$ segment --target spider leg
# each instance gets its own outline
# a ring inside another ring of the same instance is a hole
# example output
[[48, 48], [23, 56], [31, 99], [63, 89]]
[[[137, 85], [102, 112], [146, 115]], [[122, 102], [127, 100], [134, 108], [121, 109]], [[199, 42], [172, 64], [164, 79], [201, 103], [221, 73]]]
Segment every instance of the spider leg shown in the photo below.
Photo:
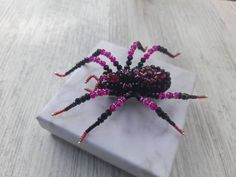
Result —
[[54, 74], [59, 77], [64, 77], [68, 75], [74, 71], [87, 63], [93, 62], [97, 63], [102, 66], [105, 71], [111, 73], [109, 72], [113, 72], [112, 71], [106, 63], [106, 62], [102, 60], [98, 57], [91, 56], [91, 57], [83, 59], [83, 60], [79, 62], [73, 67], [69, 70], [63, 74], [55, 73]]
[[172, 58], [174, 58], [180, 55], [180, 53], [172, 54], [165, 48], [159, 45], [155, 45], [147, 51], [141, 59], [141, 60], [138, 64], [139, 67], [142, 67], [143, 65], [149, 58], [153, 53], [158, 51], [167, 55]]
[[82, 143], [86, 137], [88, 133], [105, 121], [109, 116], [111, 116], [112, 113], [117, 110], [117, 108], [121, 106], [127, 101], [128, 97], [129, 96], [120, 96], [110, 107], [109, 109], [108, 109], [98, 117], [97, 121], [95, 122], [89, 127], [85, 130], [80, 139], [78, 143]]
[[[95, 86], [94, 91], [98, 89], [99, 87], [99, 78], [95, 75], [91, 75], [86, 79], [85, 83], [88, 83], [93, 77], [97, 82]], [[92, 90], [88, 88], [83, 89], [86, 90], [88, 92], [92, 92]]]
[[190, 95], [190, 94], [178, 92], [172, 93], [174, 92], [169, 92], [165, 93], [157, 93], [153, 95], [153, 98], [162, 99], [181, 99], [185, 100], [190, 99], [203, 99], [208, 97], [206, 96]]
[[143, 47], [141, 43], [139, 42], [141, 41], [138, 41], [134, 42], [131, 46], [129, 51], [128, 52], [127, 60], [126, 62], [126, 66], [124, 66], [128, 69], [130, 69], [130, 66], [132, 63], [133, 56], [136, 49], [138, 49], [142, 51], [143, 52], [145, 52], [147, 49], [147, 47]]
[[92, 92], [92, 90], [88, 88], [85, 88], [84, 90], [90, 93]]
[[85, 83], [87, 83], [93, 78], [97, 81], [99, 81], [99, 78], [95, 75], [91, 75], [86, 79]]
[[91, 55], [95, 57], [96, 57], [100, 55], [102, 55], [109, 59], [117, 69], [117, 70], [121, 70], [122, 68], [122, 67], [117, 60], [117, 58], [112, 55], [111, 52], [109, 52], [104, 49], [98, 49]]
[[135, 97], [139, 100], [137, 101], [139, 101], [146, 106], [149, 106], [151, 110], [154, 110], [157, 114], [160, 117], [165, 120], [173, 127], [181, 134], [184, 135], [184, 131], [179, 128], [175, 123], [176, 122], [174, 122], [169, 118], [168, 114], [163, 111], [160, 107], [149, 98], [144, 97], [140, 96]]
[[86, 101], [91, 99], [92, 98], [96, 98], [94, 97], [99, 96], [110, 95], [111, 93], [112, 92], [108, 89], [99, 89], [95, 91], [91, 91], [90, 93], [86, 93], [86, 94], [78, 98], [76, 98], [74, 102], [63, 109], [62, 109], [51, 114], [53, 116], [55, 116], [62, 113], [67, 111], [76, 106]]
[[95, 86], [94, 91], [96, 91], [99, 87], [99, 82], [97, 82]]

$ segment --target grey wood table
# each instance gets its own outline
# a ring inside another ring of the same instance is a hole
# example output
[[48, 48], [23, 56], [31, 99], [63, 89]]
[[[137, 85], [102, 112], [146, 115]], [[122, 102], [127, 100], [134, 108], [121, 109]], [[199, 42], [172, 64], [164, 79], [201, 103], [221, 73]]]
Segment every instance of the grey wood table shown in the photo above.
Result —
[[82, 0], [30, 0], [4, 0], [0, 0], [0, 107], [0, 177], [7, 177], [74, 177], [131, 177], [131, 175], [92, 156], [51, 135], [39, 126], [35, 118], [52, 96], [62, 87], [64, 80], [56, 79], [52, 73], [56, 70], [64, 70], [83, 58], [98, 41], [105, 40], [127, 47], [132, 41], [139, 40], [148, 45], [161, 44], [174, 51], [181, 51], [183, 55], [177, 60], [172, 60], [160, 55], [160, 59], [191, 71], [197, 73], [198, 77], [194, 93], [209, 95], [209, 99], [202, 101], [192, 101], [188, 110], [188, 118], [185, 128], [186, 135], [182, 140], [173, 167], [171, 177], [236, 177], [236, 71], [236, 3], [228, 1], [214, 0], [210, 1], [202, 0], [131, 0], [127, 1], [115, 0], [94, 1]]

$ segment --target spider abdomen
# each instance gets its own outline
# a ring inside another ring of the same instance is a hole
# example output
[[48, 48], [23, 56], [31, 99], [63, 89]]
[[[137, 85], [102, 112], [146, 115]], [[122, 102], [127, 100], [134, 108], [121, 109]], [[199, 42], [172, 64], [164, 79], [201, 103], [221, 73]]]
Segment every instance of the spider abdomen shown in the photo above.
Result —
[[114, 94], [115, 95], [119, 96], [124, 94], [128, 92], [130, 92], [144, 96], [149, 96], [153, 94], [151, 93], [158, 93], [166, 91], [170, 86], [171, 84], [171, 80], [169, 72], [167, 72], [159, 67], [157, 67], [153, 65], [149, 66], [141, 67], [136, 67], [131, 70], [125, 69], [120, 70], [116, 72], [112, 73], [105, 74], [100, 77], [98, 87], [101, 88], [107, 88], [111, 90]]

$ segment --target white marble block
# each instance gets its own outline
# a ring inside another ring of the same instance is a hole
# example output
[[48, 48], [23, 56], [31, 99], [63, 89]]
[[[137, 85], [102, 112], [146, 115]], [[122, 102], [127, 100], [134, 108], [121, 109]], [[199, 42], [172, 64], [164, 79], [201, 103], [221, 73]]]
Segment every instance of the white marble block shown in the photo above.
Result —
[[[96, 63], [90, 63], [78, 69], [67, 78], [59, 78], [55, 77], [55, 79], [65, 79], [65, 85], [49, 102], [41, 113], [37, 118], [41, 126], [49, 131], [53, 134], [90, 153], [138, 177], [168, 177], [170, 173], [172, 164], [174, 159], [179, 141], [183, 137], [172, 127], [164, 120], [158, 117], [156, 113], [133, 98], [128, 101], [99, 126], [89, 133], [82, 145], [77, 143], [85, 129], [95, 122], [100, 115], [106, 110], [115, 99], [108, 96], [97, 97], [86, 102], [56, 117], [52, 117], [51, 113], [65, 107], [74, 101], [74, 99], [85, 94], [84, 88], [94, 88], [95, 81], [91, 80], [87, 85], [83, 82], [90, 74], [101, 75], [103, 71], [102, 67]], [[195, 74], [167, 63], [160, 62], [157, 57], [162, 57], [168, 60], [172, 60], [161, 53], [157, 52], [144, 64], [148, 65], [155, 64], [170, 72], [172, 80], [171, 88], [167, 91], [192, 93], [195, 78]], [[169, 100], [157, 100], [157, 102], [162, 108], [176, 123], [179, 127], [183, 128], [186, 116], [188, 101], [171, 99]], [[104, 48], [118, 58], [120, 63], [124, 65], [126, 61], [128, 48], [123, 48], [107, 42], [102, 41], [90, 52], [92, 53], [98, 48]], [[140, 56], [144, 54], [140, 51], [136, 51], [134, 57], [132, 67], [140, 61]], [[109, 60], [101, 56], [114, 71], [116, 70], [109, 61]], [[70, 68], [64, 68], [65, 71]], [[74, 66], [73, 62], [70, 67]]]

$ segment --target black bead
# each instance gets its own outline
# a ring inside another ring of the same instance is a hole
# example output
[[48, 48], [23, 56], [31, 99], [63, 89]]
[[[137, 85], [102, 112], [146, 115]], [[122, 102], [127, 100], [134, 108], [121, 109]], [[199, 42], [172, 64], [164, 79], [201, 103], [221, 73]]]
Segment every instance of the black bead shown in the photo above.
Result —
[[141, 62], [144, 63], [145, 63], [145, 59], [143, 58], [141, 58]]
[[161, 46], [159, 46], [159, 51], [163, 53], [167, 53], [169, 51], [167, 49]]
[[138, 67], [142, 67], [143, 65], [140, 61], [138, 64]]
[[97, 126], [98, 125], [100, 125], [98, 124], [103, 123], [106, 118], [102, 118], [101, 115], [98, 119], [97, 123], [98, 122]]
[[122, 67], [123, 66], [119, 65], [117, 67], [118, 70], [122, 69]]
[[113, 66], [118, 66], [119, 62], [117, 61], [116, 60], [113, 64], [115, 65]]
[[113, 71], [110, 69], [106, 71], [109, 73], [111, 73]]
[[127, 66], [128, 65], [131, 65], [131, 61], [126, 61]]
[[162, 111], [160, 107], [156, 107], [158, 108], [154, 111], [158, 112]]
[[100, 55], [101, 53], [101, 49], [97, 49], [96, 53]]
[[76, 65], [76, 67], [81, 67], [81, 62], [78, 62]]
[[86, 101], [87, 100], [91, 99], [90, 98], [90, 94], [86, 93], [88, 94], [85, 94]]
[[81, 102], [85, 102], [86, 100], [85, 96], [83, 96], [79, 99], [81, 99]]
[[80, 98], [76, 98], [75, 101], [76, 104], [80, 104], [81, 103], [81, 99]]
[[84, 60], [87, 64], [89, 62], [89, 58], [85, 58]]
[[132, 56], [128, 56], [127, 58], [128, 60], [132, 60], [134, 58]]
[[183, 100], [184, 98], [184, 100], [188, 99], [188, 95], [187, 94], [183, 94], [182, 92], [181, 96]]
[[109, 66], [107, 65], [105, 65], [104, 68], [104, 70], [109, 70]]
[[173, 121], [169, 119], [169, 117], [166, 119], [170, 125], [175, 126], [176, 125]]
[[102, 113], [101, 116], [102, 119], [106, 119], [108, 117], [106, 113]]
[[106, 114], [109, 116], [113, 113], [108, 109], [107, 111], [106, 109]]
[[100, 49], [97, 49], [92, 55], [95, 57], [99, 56], [100, 54]]

